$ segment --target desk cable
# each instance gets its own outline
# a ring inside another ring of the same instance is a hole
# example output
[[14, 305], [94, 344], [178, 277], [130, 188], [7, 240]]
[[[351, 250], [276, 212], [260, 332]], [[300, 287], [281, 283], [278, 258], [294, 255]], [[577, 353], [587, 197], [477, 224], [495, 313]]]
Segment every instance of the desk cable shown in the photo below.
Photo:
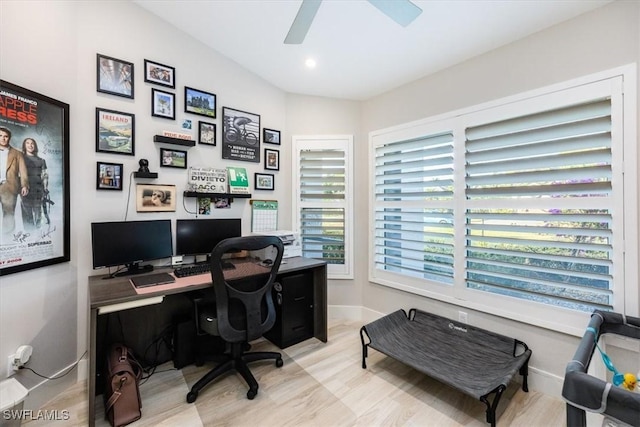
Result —
[[69, 367], [67, 371], [59, 375], [51, 377], [46, 376], [41, 374], [37, 372], [31, 368], [24, 366], [19, 367], [20, 371], [24, 369], [30, 371], [39, 377], [49, 380], [55, 380], [60, 379], [64, 377], [74, 370], [87, 353], [86, 349], [85, 351], [79, 359], [70, 367]]

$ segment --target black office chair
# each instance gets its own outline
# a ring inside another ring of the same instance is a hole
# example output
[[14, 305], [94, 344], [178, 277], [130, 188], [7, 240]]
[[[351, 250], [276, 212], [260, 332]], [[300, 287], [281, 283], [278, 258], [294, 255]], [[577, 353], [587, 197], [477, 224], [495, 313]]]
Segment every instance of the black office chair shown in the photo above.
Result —
[[[230, 371], [236, 371], [243, 377], [249, 386], [247, 398], [251, 400], [256, 396], [259, 386], [246, 363], [261, 360], [274, 359], [278, 368], [283, 365], [282, 354], [275, 352], [245, 352], [249, 347], [249, 342], [258, 338], [273, 327], [276, 319], [276, 314], [272, 296], [272, 290], [281, 261], [284, 249], [280, 239], [273, 236], [249, 236], [225, 239], [214, 248], [211, 254], [211, 272], [213, 283], [215, 302], [196, 304], [196, 320], [199, 330], [208, 334], [221, 337], [228, 345], [222, 361], [195, 384], [187, 395], [187, 403], [196, 401], [199, 392], [213, 380]], [[234, 263], [235, 269], [224, 269], [229, 260], [222, 257], [227, 253], [241, 251], [254, 251], [264, 249], [272, 246], [276, 251], [270, 255], [271, 263], [261, 263], [244, 260]]]

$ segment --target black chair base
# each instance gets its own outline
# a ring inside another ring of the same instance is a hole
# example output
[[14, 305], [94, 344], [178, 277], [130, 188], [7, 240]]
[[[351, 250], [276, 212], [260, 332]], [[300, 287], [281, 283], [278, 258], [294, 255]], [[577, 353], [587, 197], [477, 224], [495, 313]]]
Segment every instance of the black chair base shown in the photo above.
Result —
[[191, 403], [195, 402], [198, 396], [199, 392], [215, 379], [230, 371], [238, 372], [244, 379], [249, 387], [246, 397], [250, 400], [254, 399], [257, 394], [259, 386], [256, 380], [248, 367], [248, 363], [263, 360], [275, 360], [276, 367], [283, 367], [283, 362], [281, 354], [276, 352], [257, 352], [243, 353], [244, 343], [231, 344], [231, 352], [224, 355], [224, 359], [220, 363], [194, 384], [186, 398], [187, 402]]

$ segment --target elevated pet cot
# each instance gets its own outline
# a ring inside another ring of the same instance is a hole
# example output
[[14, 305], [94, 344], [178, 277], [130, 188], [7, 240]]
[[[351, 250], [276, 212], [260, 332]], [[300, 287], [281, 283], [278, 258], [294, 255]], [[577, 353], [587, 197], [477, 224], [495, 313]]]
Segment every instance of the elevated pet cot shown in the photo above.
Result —
[[[518, 371], [523, 378], [522, 389], [527, 392], [528, 362], [532, 353], [530, 349], [521, 341], [416, 309], [410, 309], [408, 316], [404, 310], [396, 311], [362, 327], [360, 331], [362, 346], [362, 367], [366, 370], [366, 358], [370, 347], [458, 390], [486, 404], [486, 421], [494, 427], [496, 423], [496, 409], [502, 394], [513, 377]], [[494, 395], [493, 401], [489, 402], [490, 395]], [[365, 334], [369, 342], [365, 344]]]
[[640, 426], [640, 394], [615, 386], [611, 383], [592, 376], [587, 373], [594, 351], [598, 351], [596, 345], [599, 337], [605, 334], [613, 334], [640, 340], [640, 319], [615, 313], [596, 310], [592, 315], [588, 326], [571, 361], [567, 364], [563, 386], [562, 395], [566, 401], [567, 427], [586, 426], [586, 411], [602, 414], [606, 417], [634, 426]]

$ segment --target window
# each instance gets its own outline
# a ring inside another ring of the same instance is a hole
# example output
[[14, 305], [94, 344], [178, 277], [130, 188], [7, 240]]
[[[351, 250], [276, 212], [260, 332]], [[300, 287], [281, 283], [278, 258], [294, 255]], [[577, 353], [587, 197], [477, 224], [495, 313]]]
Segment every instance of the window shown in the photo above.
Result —
[[328, 264], [328, 277], [334, 279], [342, 279], [353, 278], [353, 268], [352, 219], [353, 211], [352, 170], [352, 136], [293, 136], [293, 170], [298, 171], [294, 175], [294, 187], [296, 191], [293, 204], [293, 217], [300, 233], [303, 256], [325, 260]]
[[582, 331], [587, 317], [595, 309], [632, 313], [639, 309], [631, 304], [625, 305], [625, 297], [637, 297], [638, 291], [625, 290], [625, 281], [634, 276], [631, 252], [624, 247], [638, 247], [633, 233], [624, 233], [625, 228], [637, 229], [635, 203], [624, 203], [624, 194], [637, 194], [636, 173], [636, 153], [629, 128], [624, 126], [625, 113], [633, 118], [635, 105], [622, 97], [623, 75], [548, 89], [432, 119], [371, 133], [373, 165], [372, 226], [375, 231], [371, 252], [370, 281], [539, 325], [568, 330]]

